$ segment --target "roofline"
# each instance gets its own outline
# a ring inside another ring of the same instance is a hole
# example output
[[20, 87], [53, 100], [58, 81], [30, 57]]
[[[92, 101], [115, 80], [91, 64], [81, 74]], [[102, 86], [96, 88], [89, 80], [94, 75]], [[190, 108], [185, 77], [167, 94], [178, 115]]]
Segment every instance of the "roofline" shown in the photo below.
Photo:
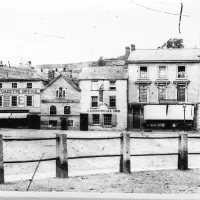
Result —
[[200, 63], [200, 60], [140, 60], [138, 61], [128, 60], [127, 59], [126, 64], [138, 64], [142, 63], [146, 64], [153, 63]]
[[128, 78], [122, 78], [124, 79], [120, 78], [121, 79], [117, 78], [104, 78], [106, 79], [98, 78], [90, 78], [92, 79], [87, 78], [87, 79], [82, 78], [80, 79], [79, 77], [79, 80], [128, 80]]
[[39, 79], [18, 79], [10, 78], [8, 79], [0, 79], [0, 82], [7, 82], [14, 81], [18, 82], [29, 81], [27, 82], [33, 81], [31, 82], [36, 81], [45, 81], [47, 80]]

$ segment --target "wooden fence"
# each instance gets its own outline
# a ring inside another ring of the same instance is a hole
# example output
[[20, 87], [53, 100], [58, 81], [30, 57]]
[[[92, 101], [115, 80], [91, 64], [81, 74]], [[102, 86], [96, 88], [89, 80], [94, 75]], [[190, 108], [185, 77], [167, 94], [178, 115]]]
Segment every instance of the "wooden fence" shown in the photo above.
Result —
[[[138, 137], [133, 137], [128, 133], [124, 133], [117, 137], [105, 137], [95, 138], [75, 137], [77, 138], [69, 137], [68, 139], [66, 134], [58, 134], [53, 138], [26, 138], [22, 139], [16, 138], [3, 139], [1, 134], [0, 137], [0, 183], [4, 183], [4, 164], [26, 163], [31, 162], [47, 161], [56, 160], [56, 178], [68, 178], [68, 160], [71, 159], [92, 158], [107, 157], [120, 157], [119, 172], [126, 173], [131, 173], [131, 156], [152, 156], [167, 155], [165, 156], [174, 155], [178, 155], [178, 169], [183, 170], [188, 170], [188, 138], [200, 138], [200, 137], [188, 137], [187, 133], [182, 133], [177, 137]], [[3, 141], [9, 142], [16, 141], [35, 141], [38, 140], [56, 140], [56, 158], [50, 158], [38, 160], [32, 160], [4, 161], [3, 156]], [[87, 140], [91, 141], [104, 140], [120, 140], [120, 150], [119, 154], [90, 155], [76, 156], [70, 157], [68, 156], [67, 147], [67, 140]], [[179, 139], [179, 145], [177, 153], [173, 153], [141, 154], [130, 154], [130, 139], [142, 139], [146, 140], [157, 139]], [[190, 153], [193, 154], [200, 154], [200, 153]]]

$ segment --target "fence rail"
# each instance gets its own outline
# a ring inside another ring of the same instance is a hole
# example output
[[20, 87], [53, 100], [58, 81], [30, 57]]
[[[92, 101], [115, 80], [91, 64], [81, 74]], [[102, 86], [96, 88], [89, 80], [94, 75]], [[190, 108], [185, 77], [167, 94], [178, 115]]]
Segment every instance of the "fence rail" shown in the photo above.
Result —
[[[196, 136], [192, 136], [188, 137], [187, 133], [181, 133], [179, 136], [171, 137], [166, 136], [162, 137], [140, 137], [132, 136], [128, 133], [124, 133], [119, 136], [109, 137], [69, 137], [68, 139], [66, 134], [56, 134], [56, 137], [42, 138], [2, 138], [2, 135], [0, 135], [0, 183], [4, 183], [4, 164], [30, 163], [34, 162], [45, 161], [56, 161], [56, 178], [68, 178], [68, 160], [76, 159], [97, 158], [120, 157], [119, 172], [127, 173], [131, 173], [131, 157], [156, 156], [167, 156], [174, 155], [178, 157], [178, 169], [184, 170], [188, 169], [188, 155], [200, 155], [199, 152], [188, 153], [188, 139], [192, 138], [196, 139], [200, 139], [200, 137]], [[7, 161], [3, 161], [3, 142], [22, 141], [36, 141], [49, 140], [56, 140], [56, 157], [43, 159], [29, 160]], [[74, 156], [68, 156], [67, 147], [67, 140], [87, 140], [91, 141], [98, 140], [116, 140], [120, 140], [120, 152], [117, 154], [90, 155]], [[130, 143], [131, 139], [178, 139], [178, 152], [172, 153], [156, 153], [130, 154]]]

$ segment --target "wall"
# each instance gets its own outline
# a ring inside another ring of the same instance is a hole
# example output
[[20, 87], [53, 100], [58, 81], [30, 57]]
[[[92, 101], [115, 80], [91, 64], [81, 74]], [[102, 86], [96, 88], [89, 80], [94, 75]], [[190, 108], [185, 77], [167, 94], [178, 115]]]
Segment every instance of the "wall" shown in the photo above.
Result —
[[[116, 114], [117, 116], [117, 126], [115, 127], [110, 128], [106, 128], [106, 130], [125, 130], [127, 127], [127, 80], [117, 80], [116, 83], [116, 91], [113, 91], [109, 90], [109, 81], [107, 80], [99, 80], [99, 88], [103, 82], [104, 86], [103, 97], [103, 103], [105, 103], [109, 104], [109, 96], [113, 96], [112, 95], [116, 96], [116, 110], [119, 110], [120, 112], [113, 113], [113, 112], [108, 114]], [[89, 111], [91, 107], [91, 96], [99, 96], [99, 91], [92, 91], [91, 88], [91, 80], [82, 80], [80, 81], [81, 95], [81, 113], [95, 114], [99, 114], [101, 113], [93, 113], [89, 112]], [[89, 126], [89, 130], [105, 130], [105, 128], [98, 126]], [[100, 107], [97, 109], [106, 110], [108, 109], [108, 107], [104, 105]], [[106, 112], [102, 113], [101, 114], [106, 114]]]

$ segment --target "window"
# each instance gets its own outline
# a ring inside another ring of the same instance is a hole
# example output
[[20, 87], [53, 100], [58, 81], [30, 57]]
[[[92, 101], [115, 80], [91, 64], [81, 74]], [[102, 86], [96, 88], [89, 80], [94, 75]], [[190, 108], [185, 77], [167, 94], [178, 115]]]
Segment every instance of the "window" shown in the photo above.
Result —
[[166, 78], [166, 66], [159, 66], [159, 78]]
[[68, 126], [73, 126], [73, 120], [68, 120]]
[[27, 102], [26, 100], [27, 106], [32, 106], [32, 102], [33, 104], [32, 100], [32, 96], [27, 96]]
[[116, 96], [110, 96], [110, 107], [116, 107]]
[[32, 88], [32, 83], [27, 83], [27, 88]]
[[12, 88], [17, 88], [17, 83], [12, 83]]
[[63, 72], [66, 72], [66, 68], [63, 68]]
[[57, 120], [49, 120], [49, 127], [57, 127]]
[[108, 126], [112, 125], [112, 114], [104, 114], [104, 125], [110, 125]]
[[93, 125], [99, 125], [100, 121], [99, 118], [99, 114], [94, 114], [92, 115], [93, 119]]
[[145, 85], [140, 85], [139, 88], [139, 102], [147, 102], [147, 86]]
[[0, 88], [2, 88], [2, 83], [0, 83]]
[[90, 106], [94, 107], [98, 107], [98, 97], [97, 96], [93, 96], [91, 97], [92, 101], [92, 105]]
[[3, 104], [2, 101], [3, 103], [3, 98], [4, 97], [0, 96], [0, 106], [3, 106]]
[[159, 85], [158, 88], [158, 101], [163, 100], [161, 99], [166, 99], [166, 86], [164, 85]]
[[110, 90], [116, 90], [116, 81], [110, 81]]
[[64, 114], [70, 114], [70, 106], [65, 106], [64, 109]]
[[147, 67], [140, 67], [140, 78], [147, 78]]
[[60, 88], [56, 90], [56, 98], [63, 98], [61, 97], [65, 98], [66, 96], [66, 89], [63, 89], [61, 86]]
[[17, 106], [17, 96], [12, 96], [11, 101], [11, 105], [13, 106]]
[[56, 106], [52, 105], [50, 108], [50, 115], [56, 115], [57, 111], [56, 110]]
[[43, 72], [43, 69], [41, 69], [41, 72]]
[[91, 84], [91, 90], [98, 90], [98, 81], [92, 81]]
[[56, 73], [58, 71], [57, 67], [56, 69]]
[[178, 78], [186, 78], [185, 67], [186, 66], [178, 66]]
[[186, 90], [185, 85], [177, 85], [177, 100], [183, 102], [185, 102], [185, 94]]

